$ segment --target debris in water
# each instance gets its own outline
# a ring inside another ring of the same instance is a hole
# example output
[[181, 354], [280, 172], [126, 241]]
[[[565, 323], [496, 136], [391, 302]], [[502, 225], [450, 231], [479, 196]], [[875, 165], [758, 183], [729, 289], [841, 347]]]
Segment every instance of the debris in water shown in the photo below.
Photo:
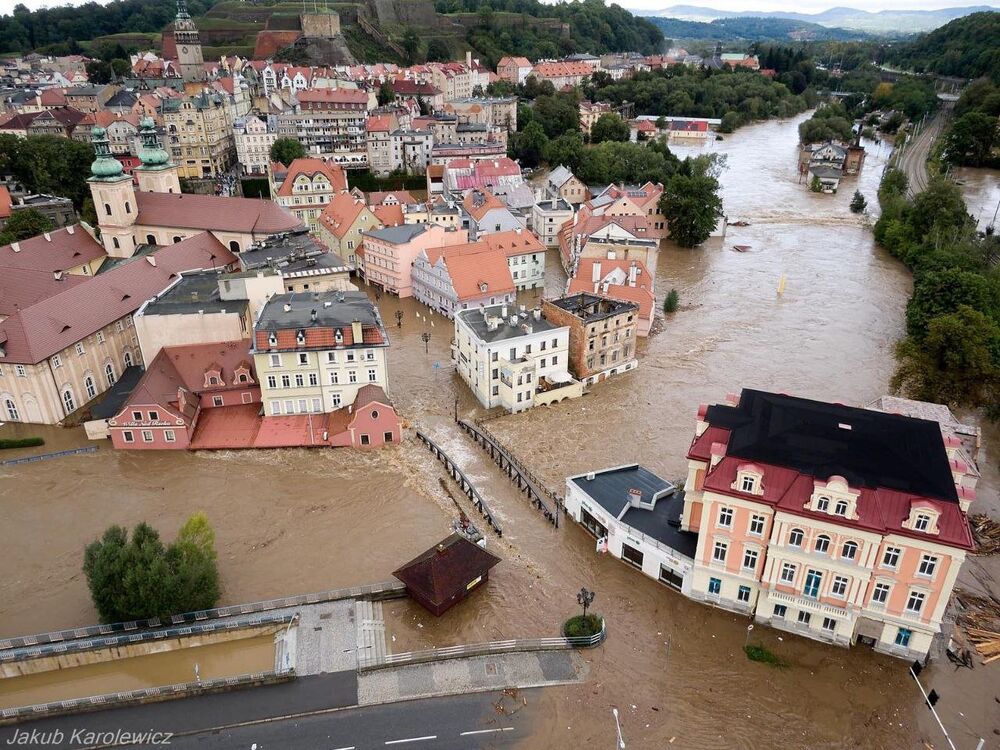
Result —
[[747, 245], [733, 245], [733, 249], [738, 252], [742, 253], [747, 251], [751, 249], [751, 246]]

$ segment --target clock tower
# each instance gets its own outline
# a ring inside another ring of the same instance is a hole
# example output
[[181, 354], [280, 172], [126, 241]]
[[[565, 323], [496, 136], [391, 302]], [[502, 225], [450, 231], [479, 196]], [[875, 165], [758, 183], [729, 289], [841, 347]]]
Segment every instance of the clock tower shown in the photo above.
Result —
[[204, 80], [203, 54], [198, 31], [189, 14], [187, 8], [186, 0], [177, 0], [177, 14], [174, 24], [174, 38], [176, 46], [178, 65], [183, 82]]

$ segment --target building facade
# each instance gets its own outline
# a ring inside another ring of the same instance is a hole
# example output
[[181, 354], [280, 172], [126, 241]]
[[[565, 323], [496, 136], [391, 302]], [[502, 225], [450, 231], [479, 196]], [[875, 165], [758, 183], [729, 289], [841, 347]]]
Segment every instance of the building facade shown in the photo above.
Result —
[[406, 224], [398, 226], [389, 226], [364, 233], [363, 250], [361, 268], [366, 281], [400, 297], [412, 296], [412, 266], [418, 255], [423, 250], [467, 243], [469, 237], [465, 231], [450, 231], [436, 224]]
[[163, 99], [160, 105], [160, 112], [167, 134], [168, 145], [173, 162], [177, 165], [180, 178], [214, 178], [226, 174], [235, 161], [235, 141], [226, 101], [221, 95], [202, 92], [191, 97]]
[[568, 326], [570, 330], [569, 347], [570, 372], [578, 379], [589, 385], [621, 373], [630, 371], [637, 367], [636, 350], [638, 319], [638, 304], [582, 292], [553, 300], [542, 300], [542, 313], [546, 319], [556, 324]]
[[270, 159], [270, 150], [278, 135], [269, 128], [266, 118], [251, 114], [234, 128], [237, 159], [244, 174], [253, 175], [266, 175]]

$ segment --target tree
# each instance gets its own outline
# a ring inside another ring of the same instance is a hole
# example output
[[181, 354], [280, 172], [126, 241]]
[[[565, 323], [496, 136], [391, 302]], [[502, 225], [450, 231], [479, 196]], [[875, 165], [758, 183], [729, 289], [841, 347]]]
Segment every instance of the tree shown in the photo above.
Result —
[[443, 40], [439, 38], [434, 38], [428, 44], [426, 56], [428, 61], [439, 61], [443, 62], [451, 59], [451, 52], [447, 43]]
[[985, 166], [991, 161], [993, 149], [1000, 141], [1000, 132], [998, 128], [996, 116], [976, 111], [972, 111], [955, 120], [949, 129], [944, 139], [946, 158], [951, 163], [976, 167]]
[[658, 208], [666, 218], [671, 237], [680, 247], [693, 247], [704, 242], [715, 228], [722, 213], [722, 201], [719, 195], [720, 184], [715, 175], [721, 167], [714, 157], [687, 158], [676, 173], [667, 182]]
[[535, 99], [533, 109], [533, 118], [541, 124], [548, 138], [555, 138], [570, 131], [579, 130], [579, 112], [577, 102], [570, 96], [558, 94], [540, 96]]
[[0, 169], [11, 172], [29, 192], [53, 194], [70, 198], [78, 209], [86, 198], [91, 194], [86, 180], [90, 175], [90, 166], [94, 158], [93, 148], [89, 144], [62, 137], [48, 135], [27, 137], [22, 139], [6, 135], [0, 135]]
[[815, 193], [818, 193], [822, 191], [822, 184], [818, 176], [814, 175], [810, 182], [810, 190]]
[[204, 513], [191, 516], [181, 529], [175, 542], [168, 547], [163, 546], [157, 531], [145, 523], [137, 524], [130, 537], [124, 527], [114, 526], [107, 529], [102, 537], [85, 548], [83, 567], [95, 606], [103, 622], [140, 620], [211, 608], [219, 599], [219, 586], [213, 532]]
[[386, 81], [381, 84], [377, 93], [377, 102], [379, 106], [385, 106], [393, 102], [395, 98], [395, 96], [392, 85], [389, 81]]
[[272, 145], [270, 152], [270, 157], [272, 161], [280, 163], [286, 166], [290, 165], [296, 158], [303, 158], [306, 154], [305, 149], [297, 139], [289, 137], [281, 137], [276, 139]]
[[94, 60], [86, 63], [85, 68], [89, 82], [95, 84], [105, 84], [111, 82], [114, 77], [114, 72], [110, 62], [99, 60]]
[[621, 142], [629, 140], [630, 132], [629, 125], [617, 113], [603, 113], [591, 127], [591, 142], [596, 144], [606, 141], [617, 141]]
[[529, 167], [535, 167], [542, 161], [548, 141], [542, 126], [536, 121], [532, 121], [525, 127], [523, 131], [512, 134], [509, 139], [508, 153], [511, 157], [519, 160], [522, 166]]
[[12, 212], [0, 234], [0, 245], [5, 245], [37, 236], [52, 229], [54, 225], [47, 217], [34, 209], [25, 209]]
[[[1000, 317], [1000, 310], [994, 311], [989, 283], [984, 275], [955, 268], [949, 268], [944, 270], [926, 271], [917, 277], [913, 293], [907, 305], [906, 320], [908, 334], [917, 339], [923, 338], [927, 333], [930, 321], [939, 316], [955, 312], [960, 306], [965, 305], [973, 309], [986, 314], [993, 312], [995, 316]], [[995, 302], [1000, 306], [1000, 299]]]
[[402, 38], [401, 45], [404, 51], [408, 63], [412, 65], [418, 61], [420, 46], [420, 39], [414, 29], [407, 27]]
[[583, 142], [582, 134], [578, 131], [572, 131], [563, 134], [549, 142], [545, 150], [544, 157], [550, 166], [564, 165], [575, 172], [585, 157], [585, 146]]
[[679, 303], [679, 294], [675, 288], [671, 288], [664, 301], [663, 309], [664, 313], [670, 314], [677, 310]]
[[111, 66], [115, 77], [120, 78], [127, 75], [131, 72], [131, 65], [128, 59], [116, 58], [110, 61]]
[[862, 213], [867, 208], [867, 202], [860, 190], [856, 190], [850, 203], [850, 210], [854, 213]]

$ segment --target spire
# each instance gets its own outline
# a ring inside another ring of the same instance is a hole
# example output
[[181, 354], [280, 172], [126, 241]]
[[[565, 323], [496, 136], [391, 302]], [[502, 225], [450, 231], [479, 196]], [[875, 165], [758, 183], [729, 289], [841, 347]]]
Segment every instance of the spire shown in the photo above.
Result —
[[143, 168], [160, 168], [171, 166], [169, 155], [161, 146], [154, 122], [149, 116], [140, 121], [140, 138], [142, 146], [139, 155]]
[[123, 172], [123, 166], [111, 153], [108, 139], [104, 128], [96, 126], [91, 131], [93, 145], [96, 159], [91, 166], [91, 179], [104, 180], [114, 180], [121, 177]]
[[187, 8], [187, 4], [186, 0], [177, 0], [177, 19], [191, 19]]

